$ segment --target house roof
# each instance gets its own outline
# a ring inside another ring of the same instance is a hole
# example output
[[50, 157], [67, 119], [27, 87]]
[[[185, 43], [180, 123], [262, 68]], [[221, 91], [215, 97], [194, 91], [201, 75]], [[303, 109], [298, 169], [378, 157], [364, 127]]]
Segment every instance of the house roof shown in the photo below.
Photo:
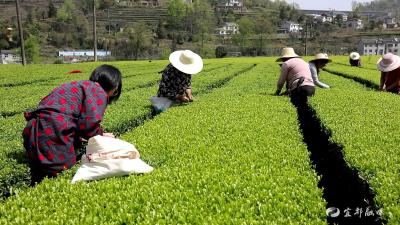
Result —
[[0, 50], [0, 54], [13, 54], [12, 50]]

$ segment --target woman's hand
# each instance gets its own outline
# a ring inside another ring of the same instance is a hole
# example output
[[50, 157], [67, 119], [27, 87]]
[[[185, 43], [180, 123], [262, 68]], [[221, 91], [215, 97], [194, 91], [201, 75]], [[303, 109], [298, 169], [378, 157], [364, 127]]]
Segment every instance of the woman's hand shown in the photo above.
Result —
[[186, 89], [186, 95], [190, 102], [194, 101], [193, 100], [192, 90], [190, 89]]
[[182, 102], [188, 102], [191, 100], [185, 95], [178, 95], [177, 97], [177, 101], [178, 100]]
[[103, 133], [103, 135], [101, 136], [108, 137], [115, 138], [115, 135], [112, 133]]

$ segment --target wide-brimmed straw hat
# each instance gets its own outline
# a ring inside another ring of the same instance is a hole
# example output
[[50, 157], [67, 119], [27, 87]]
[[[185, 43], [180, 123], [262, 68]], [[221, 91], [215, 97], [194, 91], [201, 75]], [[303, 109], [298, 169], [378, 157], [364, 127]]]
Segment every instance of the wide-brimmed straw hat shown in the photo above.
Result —
[[321, 61], [325, 61], [329, 63], [333, 61], [330, 59], [329, 58], [327, 54], [325, 53], [319, 53], [317, 54], [316, 54], [314, 59], [310, 60], [310, 62], [319, 61], [319, 60]]
[[356, 52], [351, 52], [349, 56], [352, 60], [356, 60], [360, 59], [360, 54]]
[[296, 54], [293, 48], [283, 48], [282, 51], [281, 57], [276, 60], [276, 62], [282, 61], [283, 59], [292, 58], [296, 58], [300, 57], [300, 56]]
[[189, 50], [180, 50], [174, 52], [170, 54], [169, 59], [170, 63], [177, 69], [182, 72], [188, 74], [196, 74], [200, 72], [202, 70], [203, 66], [203, 61], [201, 57], [197, 54]]
[[378, 70], [382, 71], [383, 72], [389, 72], [394, 70], [400, 67], [400, 57], [391, 53], [386, 53], [388, 54], [383, 55], [383, 57], [378, 60], [377, 65]]

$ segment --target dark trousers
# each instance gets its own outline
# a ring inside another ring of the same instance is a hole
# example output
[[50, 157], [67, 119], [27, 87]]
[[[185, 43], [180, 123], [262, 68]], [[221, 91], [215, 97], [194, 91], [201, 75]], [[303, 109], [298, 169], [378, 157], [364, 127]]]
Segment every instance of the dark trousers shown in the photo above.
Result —
[[308, 98], [309, 97], [314, 95], [315, 91], [315, 87], [313, 86], [301, 86], [291, 91], [291, 101], [293, 105], [297, 107], [307, 104]]

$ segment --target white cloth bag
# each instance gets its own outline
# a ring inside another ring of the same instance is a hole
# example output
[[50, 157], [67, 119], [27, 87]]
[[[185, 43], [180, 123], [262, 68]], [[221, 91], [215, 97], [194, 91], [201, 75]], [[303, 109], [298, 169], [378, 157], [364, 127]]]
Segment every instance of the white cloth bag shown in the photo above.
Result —
[[122, 140], [110, 137], [106, 137], [98, 135], [89, 139], [86, 149], [86, 153], [82, 157], [82, 165], [77, 171], [71, 182], [72, 183], [82, 180], [96, 180], [110, 177], [127, 175], [133, 173], [149, 173], [154, 169], [139, 158], [139, 153], [135, 146]]
[[163, 97], [158, 97], [154, 96], [150, 98], [150, 100], [155, 110], [159, 112], [162, 112], [166, 110], [172, 106], [173, 105], [173, 101], [167, 98]]

